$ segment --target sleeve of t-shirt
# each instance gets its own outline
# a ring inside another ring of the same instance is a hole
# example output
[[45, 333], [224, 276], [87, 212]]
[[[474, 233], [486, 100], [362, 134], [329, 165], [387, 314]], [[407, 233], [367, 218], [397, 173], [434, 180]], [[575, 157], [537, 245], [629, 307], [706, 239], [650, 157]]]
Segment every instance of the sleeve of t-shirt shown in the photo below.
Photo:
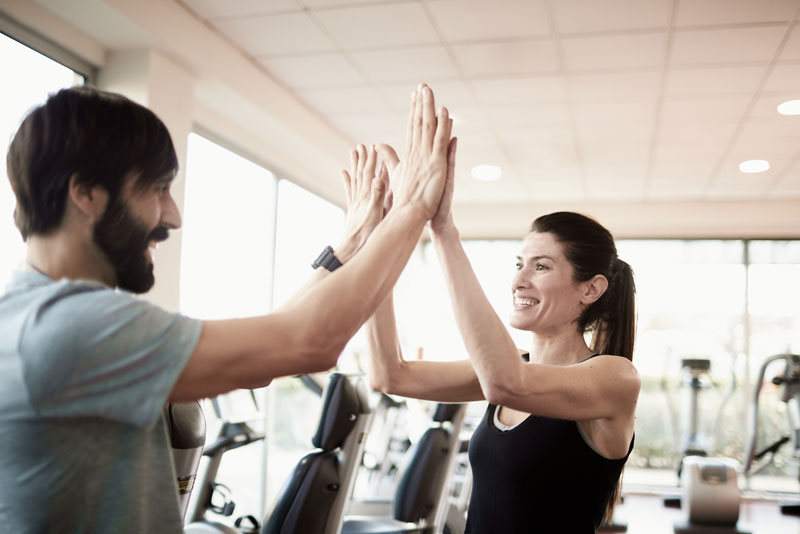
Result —
[[18, 348], [21, 357], [31, 405], [43, 417], [100, 417], [140, 426], [149, 426], [157, 421], [172, 389], [197, 344], [202, 327], [201, 321], [166, 311], [128, 293], [92, 285], [63, 281], [56, 290], [34, 306], [26, 321]]

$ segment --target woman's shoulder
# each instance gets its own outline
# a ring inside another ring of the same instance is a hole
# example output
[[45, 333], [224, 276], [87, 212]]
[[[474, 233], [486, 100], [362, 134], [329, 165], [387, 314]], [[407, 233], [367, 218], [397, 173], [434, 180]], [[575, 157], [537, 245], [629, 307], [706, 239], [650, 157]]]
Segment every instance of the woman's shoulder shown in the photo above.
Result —
[[597, 354], [583, 362], [583, 363], [596, 368], [598, 371], [603, 373], [618, 380], [622, 380], [627, 383], [638, 392], [641, 385], [641, 378], [636, 367], [630, 359], [622, 356], [607, 354]]

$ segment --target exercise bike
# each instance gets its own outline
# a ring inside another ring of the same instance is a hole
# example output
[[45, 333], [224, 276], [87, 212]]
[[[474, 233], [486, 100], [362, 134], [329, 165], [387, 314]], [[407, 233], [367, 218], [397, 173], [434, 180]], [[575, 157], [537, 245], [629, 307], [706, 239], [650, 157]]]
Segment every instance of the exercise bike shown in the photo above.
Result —
[[678, 476], [681, 488], [681, 498], [665, 498], [664, 503], [668, 506], [679, 507], [687, 512], [687, 521], [674, 524], [674, 534], [749, 534], [737, 528], [740, 506], [740, 492], [738, 484], [738, 476], [739, 464], [734, 459], [723, 457], [714, 457], [709, 455], [704, 435], [699, 431], [699, 404], [700, 392], [709, 386], [703, 379], [710, 373], [710, 359], [683, 359], [682, 369], [686, 375], [684, 384], [688, 386], [688, 421], [687, 430], [682, 439], [681, 458], [678, 469]]
[[[773, 461], [775, 455], [782, 446], [791, 441], [793, 445], [792, 455], [796, 458], [800, 458], [800, 355], [792, 354], [778, 354], [769, 357], [762, 363], [755, 386], [748, 419], [749, 425], [747, 448], [745, 455], [743, 474], [748, 479], [762, 470]], [[786, 404], [787, 426], [790, 435], [783, 435], [773, 443], [758, 452], [757, 443], [759, 412], [759, 400], [766, 371], [769, 366], [776, 362], [784, 362], [783, 374], [774, 377], [771, 382], [779, 387], [780, 400]], [[800, 516], [800, 504], [794, 503], [782, 503], [779, 508], [784, 515]], [[764, 462], [763, 457], [768, 457]]]
[[[181, 510], [185, 517], [193, 489], [198, 490], [188, 521], [184, 528], [184, 534], [258, 534], [260, 527], [258, 520], [253, 515], [246, 515], [236, 518], [233, 526], [209, 519], [206, 515], [209, 511], [225, 517], [232, 516], [236, 506], [229, 488], [216, 480], [223, 455], [228, 451], [263, 440], [264, 434], [253, 430], [248, 423], [263, 418], [252, 390], [238, 390], [211, 400], [215, 414], [222, 422], [217, 438], [205, 448], [206, 426], [202, 408], [198, 402], [171, 404], [165, 407], [173, 452]], [[201, 477], [197, 483], [196, 475], [202, 455], [209, 459]]]

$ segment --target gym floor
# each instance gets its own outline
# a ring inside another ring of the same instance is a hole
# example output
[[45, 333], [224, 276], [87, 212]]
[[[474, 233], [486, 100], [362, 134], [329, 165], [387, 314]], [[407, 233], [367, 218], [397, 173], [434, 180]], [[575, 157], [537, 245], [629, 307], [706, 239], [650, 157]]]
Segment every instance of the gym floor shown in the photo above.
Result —
[[[615, 518], [619, 521], [624, 521], [628, 526], [627, 534], [674, 534], [674, 525], [685, 521], [685, 513], [679, 509], [664, 507], [661, 495], [638, 494], [627, 491], [624, 494], [625, 502], [619, 506]], [[737, 526], [740, 531], [752, 534], [800, 534], [800, 518], [781, 514], [778, 501], [756, 500], [745, 499], [742, 503], [740, 511], [740, 518]]]

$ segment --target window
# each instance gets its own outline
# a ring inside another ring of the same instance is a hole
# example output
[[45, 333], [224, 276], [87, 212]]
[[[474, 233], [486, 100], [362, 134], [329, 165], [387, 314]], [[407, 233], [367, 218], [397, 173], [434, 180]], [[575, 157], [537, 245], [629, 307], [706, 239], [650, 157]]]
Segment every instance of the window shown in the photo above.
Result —
[[4, 292], [6, 283], [15, 267], [24, 259], [25, 246], [13, 221], [15, 198], [6, 174], [6, 149], [25, 114], [33, 107], [44, 102], [49, 94], [63, 88], [83, 83], [83, 77], [66, 67], [0, 33], [0, 70], [8, 75], [7, 80], [3, 85], [3, 97], [0, 103], [0, 136], [4, 148], [0, 164], [0, 174], [2, 178], [0, 186], [0, 269], [0, 295]]
[[180, 305], [185, 314], [204, 319], [215, 319], [267, 314], [271, 306], [273, 232], [275, 193], [275, 179], [271, 172], [196, 134], [191, 134], [188, 141], [186, 181], [183, 220]]
[[[276, 180], [271, 172], [197, 134], [191, 134], [188, 139], [186, 180], [183, 215], [180, 306], [183, 314], [203, 319], [213, 319], [262, 315], [271, 311], [272, 266]], [[263, 499], [259, 489], [264, 456], [263, 441], [225, 452], [216, 480], [229, 487], [237, 504], [234, 517], [249, 514], [257, 516], [263, 512]], [[204, 409], [207, 424], [206, 443], [212, 443], [221, 426], [207, 402]], [[263, 418], [248, 422], [255, 431], [262, 431], [264, 422]], [[263, 402], [266, 393], [256, 391], [256, 398]], [[204, 459], [198, 472], [198, 480], [206, 466]]]

